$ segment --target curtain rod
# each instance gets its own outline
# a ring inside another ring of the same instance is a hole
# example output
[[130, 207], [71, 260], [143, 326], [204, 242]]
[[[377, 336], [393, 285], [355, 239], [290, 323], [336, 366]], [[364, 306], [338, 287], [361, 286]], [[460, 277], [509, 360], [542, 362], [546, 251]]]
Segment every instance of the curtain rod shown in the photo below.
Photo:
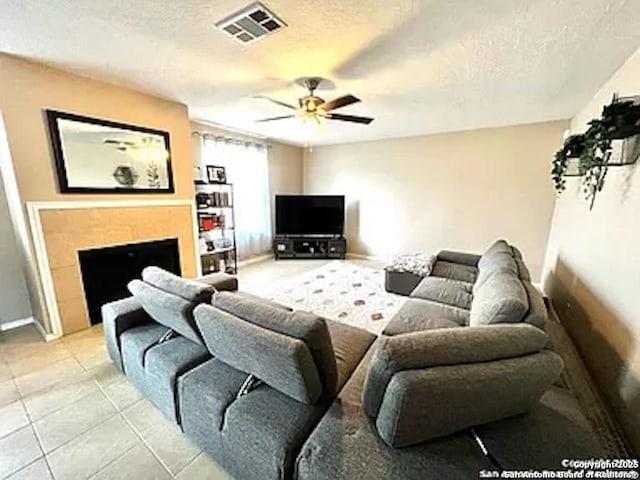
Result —
[[221, 134], [208, 132], [192, 131], [191, 134], [199, 136], [203, 138], [219, 139], [223, 139], [231, 141], [238, 143], [244, 143], [253, 144], [266, 147], [267, 148], [271, 148], [272, 144], [263, 140], [259, 139], [248, 139], [244, 138], [236, 137], [226, 134]]

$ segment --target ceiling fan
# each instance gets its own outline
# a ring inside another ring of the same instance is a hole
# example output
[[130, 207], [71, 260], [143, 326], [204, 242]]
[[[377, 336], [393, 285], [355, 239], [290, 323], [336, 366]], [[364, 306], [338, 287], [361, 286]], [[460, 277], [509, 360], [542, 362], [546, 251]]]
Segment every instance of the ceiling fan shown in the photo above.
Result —
[[333, 113], [334, 110], [341, 108], [360, 102], [360, 99], [352, 95], [346, 95], [327, 102], [323, 99], [315, 95], [315, 91], [324, 79], [317, 77], [302, 78], [302, 85], [309, 90], [309, 95], [302, 97], [298, 99], [298, 107], [266, 96], [259, 95], [255, 98], [263, 98], [276, 104], [287, 108], [296, 111], [294, 114], [285, 115], [257, 120], [256, 123], [262, 123], [298, 117], [305, 121], [310, 119], [316, 121], [319, 125], [322, 124], [322, 119], [335, 120], [363, 124], [370, 124], [374, 119], [369, 117]]

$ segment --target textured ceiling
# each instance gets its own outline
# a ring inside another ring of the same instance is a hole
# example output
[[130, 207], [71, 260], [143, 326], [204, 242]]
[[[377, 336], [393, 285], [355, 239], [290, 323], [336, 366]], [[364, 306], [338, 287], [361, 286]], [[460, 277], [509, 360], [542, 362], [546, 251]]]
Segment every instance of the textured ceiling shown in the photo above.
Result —
[[[214, 23], [251, 1], [233, 0], [0, 0], [0, 50], [75, 72], [129, 86], [188, 104], [193, 119], [205, 120], [297, 144], [323, 144], [413, 135], [568, 118], [574, 114], [640, 45], [640, 0], [313, 0], [269, 0], [264, 2], [290, 26], [252, 45], [239, 45], [214, 28]], [[330, 122], [322, 134], [293, 120], [257, 125], [252, 120], [289, 113], [284, 109], [252, 96], [263, 93], [291, 103], [305, 92], [291, 81], [306, 74], [329, 77], [337, 88], [319, 93], [327, 99], [349, 92], [359, 96], [364, 102], [339, 111], [376, 117], [370, 126]]]

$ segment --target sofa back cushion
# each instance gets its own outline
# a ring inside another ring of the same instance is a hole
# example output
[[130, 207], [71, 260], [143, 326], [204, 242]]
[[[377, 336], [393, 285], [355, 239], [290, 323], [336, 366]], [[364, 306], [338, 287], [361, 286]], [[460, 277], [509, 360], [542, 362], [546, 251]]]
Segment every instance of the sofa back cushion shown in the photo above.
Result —
[[484, 284], [489, 277], [498, 272], [509, 273], [518, 276], [519, 272], [516, 260], [509, 254], [505, 252], [498, 252], [484, 258], [486, 259], [482, 263], [482, 267], [479, 267], [477, 277], [473, 287], [473, 293], [475, 294], [480, 287]]
[[529, 270], [523, 260], [518, 258], [514, 258], [515, 262], [517, 266], [518, 275], [521, 280], [525, 281], [529, 281], [531, 280], [531, 276]]
[[330, 335], [325, 320], [311, 313], [289, 310], [264, 303], [259, 299], [249, 298], [227, 292], [219, 292], [214, 295], [211, 306], [203, 304], [195, 310], [195, 319], [210, 352], [234, 368], [256, 376], [272, 387], [299, 401], [309, 404], [317, 403], [321, 396], [335, 394], [337, 382], [337, 366]]
[[498, 323], [514, 323], [522, 321], [529, 309], [529, 304], [527, 294], [521, 281], [516, 274], [504, 271], [500, 271], [492, 274], [475, 290], [470, 312], [469, 326], [486, 325]]
[[510, 245], [512, 252], [514, 258], [516, 259], [523, 260], [523, 256], [521, 251], [515, 246], [514, 245]]
[[208, 302], [215, 291], [214, 287], [208, 284], [180, 277], [158, 267], [151, 266], [145, 268], [142, 273], [142, 277], [143, 281], [159, 289], [184, 299], [190, 302]]
[[195, 325], [193, 314], [193, 309], [197, 303], [188, 301], [181, 297], [167, 292], [143, 281], [136, 279], [128, 283], [128, 288], [140, 305], [153, 320], [173, 330], [183, 336], [199, 344], [203, 344], [201, 337]]
[[521, 323], [461, 328], [445, 328], [436, 330], [403, 334], [391, 337], [381, 336], [377, 343], [369, 367], [363, 391], [363, 406], [367, 414], [373, 418], [377, 415], [389, 383], [394, 375], [402, 371], [463, 364], [481, 363], [531, 354], [543, 349], [548, 342], [548, 336], [543, 330]]
[[513, 252], [511, 248], [508, 243], [504, 240], [501, 239], [494, 242], [481, 256], [478, 262], [478, 268], [482, 268], [486, 261], [491, 258], [494, 254], [499, 253], [505, 253], [513, 257]]
[[523, 285], [527, 294], [529, 305], [529, 310], [524, 318], [524, 322], [528, 323], [542, 329], [547, 319], [547, 309], [542, 295], [529, 281], [523, 281]]

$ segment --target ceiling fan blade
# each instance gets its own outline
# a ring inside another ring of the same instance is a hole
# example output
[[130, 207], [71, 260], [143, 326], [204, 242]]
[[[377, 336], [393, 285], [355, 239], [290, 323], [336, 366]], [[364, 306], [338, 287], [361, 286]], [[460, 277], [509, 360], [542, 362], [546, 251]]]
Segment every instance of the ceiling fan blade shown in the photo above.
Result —
[[258, 98], [267, 100], [273, 103], [290, 109], [296, 110], [298, 109], [294, 106], [289, 104], [269, 97], [261, 95], [258, 95], [253, 98]]
[[329, 113], [324, 116], [328, 119], [344, 121], [349, 122], [364, 124], [369, 124], [375, 119], [368, 117], [357, 116], [351, 115], [346, 115], [333, 113]]
[[284, 115], [286, 116], [282, 116], [267, 118], [254, 121], [257, 123], [261, 123], [279, 120], [291, 118], [295, 118], [295, 115]]
[[337, 98], [331, 101], [323, 103], [320, 107], [326, 112], [336, 109], [344, 107], [361, 101], [360, 99], [352, 95], [345, 95], [345, 96]]

